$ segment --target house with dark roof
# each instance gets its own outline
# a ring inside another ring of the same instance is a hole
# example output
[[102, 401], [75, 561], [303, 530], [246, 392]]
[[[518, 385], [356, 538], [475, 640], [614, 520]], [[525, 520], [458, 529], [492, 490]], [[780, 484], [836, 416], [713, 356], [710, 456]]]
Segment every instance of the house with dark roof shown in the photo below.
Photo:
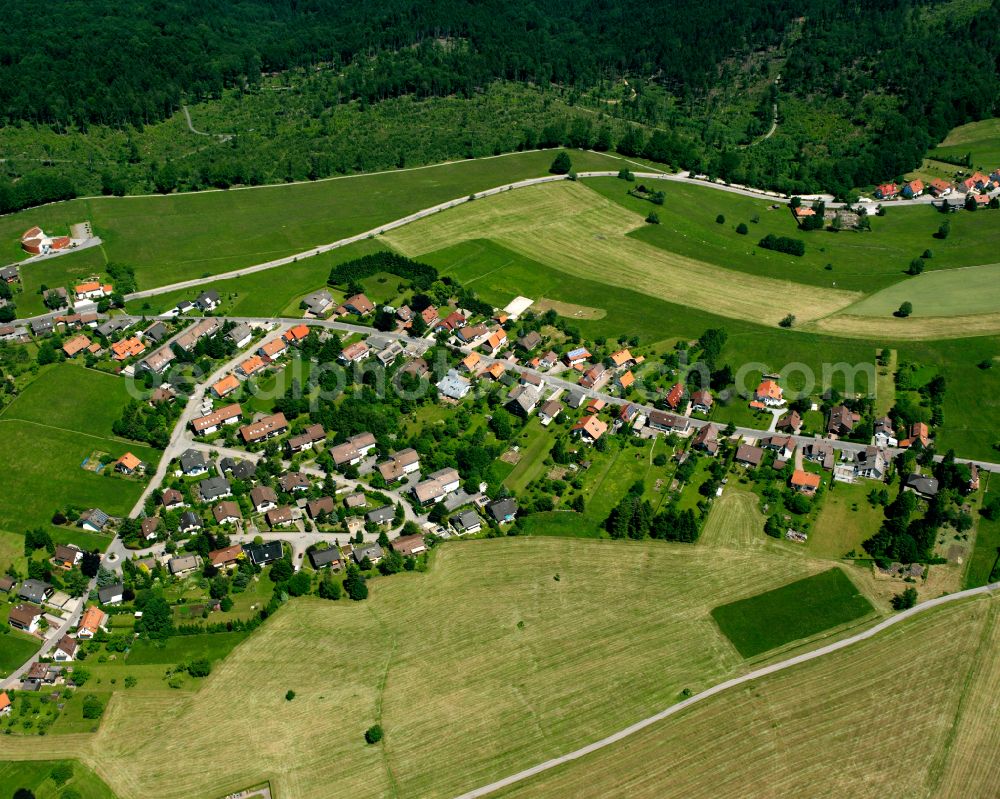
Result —
[[84, 511], [80, 516], [76, 524], [81, 528], [95, 532], [101, 532], [110, 522], [110, 517], [105, 512], [98, 508], [92, 508]]
[[365, 515], [367, 521], [377, 525], [387, 525], [393, 523], [395, 516], [395, 508], [390, 505], [385, 505], [369, 512]]
[[300, 472], [293, 472], [281, 476], [279, 479], [279, 484], [282, 491], [286, 493], [299, 492], [307, 491], [311, 484], [309, 478], [304, 474]]
[[336, 511], [334, 498], [330, 496], [325, 496], [309, 501], [306, 505], [306, 511], [310, 518], [315, 520], [319, 515], [324, 513], [328, 515], [335, 514]]
[[263, 566], [274, 561], [281, 559], [284, 555], [281, 541], [268, 541], [260, 544], [244, 544], [242, 547], [243, 551], [249, 560], [256, 566]]
[[269, 510], [265, 514], [265, 518], [269, 527], [288, 526], [294, 522], [294, 515], [291, 507], [285, 506], [280, 506]]
[[324, 549], [314, 549], [309, 552], [310, 561], [315, 569], [328, 567], [335, 571], [339, 571], [343, 566], [342, 558], [338, 547], [334, 546], [330, 546]]
[[831, 409], [827, 427], [828, 434], [832, 436], [842, 437], [850, 434], [853, 430], [854, 426], [860, 422], [861, 418], [860, 414], [853, 411], [846, 406], [842, 404]]
[[203, 453], [194, 449], [188, 449], [181, 455], [179, 461], [181, 470], [185, 476], [198, 476], [207, 473], [208, 469], [208, 461]]
[[537, 348], [542, 342], [542, 337], [538, 331], [531, 331], [524, 336], [520, 337], [517, 341], [518, 347], [529, 352]]
[[376, 542], [354, 545], [351, 554], [356, 564], [361, 565], [362, 561], [367, 557], [372, 564], [376, 564], [383, 558], [383, 551], [380, 545]]
[[200, 564], [200, 560], [198, 556], [193, 554], [170, 558], [168, 562], [168, 569], [171, 574], [175, 576], [182, 576], [196, 570]]
[[167, 510], [174, 510], [185, 506], [184, 495], [179, 491], [173, 488], [163, 489], [160, 501], [161, 505]]
[[203, 528], [203, 524], [201, 518], [190, 509], [182, 513], [179, 524], [179, 531], [187, 534], [197, 532]]
[[199, 496], [202, 502], [210, 502], [232, 496], [231, 486], [226, 478], [219, 476], [214, 476], [206, 479], [198, 483]]
[[482, 527], [482, 520], [476, 511], [472, 509], [467, 509], [451, 517], [449, 521], [452, 528], [460, 535], [477, 533], [481, 531]]
[[215, 310], [220, 303], [220, 296], [216, 290], [211, 289], [200, 293], [194, 302], [197, 307], [204, 312], [209, 312]]
[[99, 601], [102, 605], [115, 604], [121, 603], [124, 599], [124, 583], [116, 583], [98, 589], [98, 597]]
[[505, 498], [490, 503], [487, 507], [487, 511], [497, 523], [504, 523], [513, 521], [516, 516], [518, 508], [516, 500], [512, 498]]
[[51, 596], [54, 592], [53, 586], [46, 582], [36, 579], [27, 579], [22, 582], [18, 594], [21, 599], [37, 604], [41, 604]]
[[717, 454], [719, 447], [718, 434], [719, 428], [713, 424], [707, 424], [701, 428], [695, 436], [692, 442], [692, 448], [698, 449], [712, 456]]
[[909, 490], [914, 492], [926, 499], [930, 499], [937, 495], [939, 488], [938, 480], [936, 478], [914, 473], [910, 473], [907, 477], [904, 483], [904, 490]]
[[233, 524], [242, 519], [242, 514], [238, 503], [234, 501], [228, 500], [219, 503], [213, 507], [212, 512], [217, 524], [223, 525], [228, 524]]
[[41, 608], [32, 604], [19, 604], [9, 610], [8, 621], [10, 626], [28, 633], [35, 633], [38, 629], [39, 624], [43, 614]]

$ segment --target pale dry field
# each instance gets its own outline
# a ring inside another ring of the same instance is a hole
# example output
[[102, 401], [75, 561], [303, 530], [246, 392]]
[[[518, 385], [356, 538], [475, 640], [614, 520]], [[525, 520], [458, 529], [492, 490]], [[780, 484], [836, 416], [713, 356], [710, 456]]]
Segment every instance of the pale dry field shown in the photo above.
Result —
[[783, 796], [896, 798], [983, 797], [1000, 795], [1000, 761], [997, 757], [1000, 680], [998, 598], [982, 597], [931, 611], [856, 646], [726, 692], [612, 746], [530, 780], [496, 796], [544, 798], [628, 796], [632, 799], [715, 799]]
[[577, 182], [567, 181], [514, 190], [469, 203], [389, 232], [384, 238], [392, 247], [413, 258], [470, 239], [488, 239], [567, 274], [625, 288], [678, 304], [691, 306], [723, 316], [775, 324], [790, 312], [802, 323], [830, 315], [860, 299], [861, 293], [821, 288], [729, 270], [666, 251], [625, 235], [645, 223], [642, 217]]
[[843, 313], [838, 313], [831, 316], [816, 320], [803, 328], [832, 335], [854, 338], [886, 339], [896, 341], [934, 339], [954, 339], [997, 334], [1000, 330], [1000, 313], [993, 313], [946, 317], [918, 317], [898, 318], [888, 314], [881, 318]]
[[[0, 759], [32, 759], [74, 755], [95, 769], [122, 799], [215, 797], [269, 779], [277, 799], [323, 797], [449, 797], [594, 740], [676, 702], [684, 687], [697, 692], [747, 667], [708, 615], [713, 605], [759, 593], [828, 568], [828, 562], [731, 549], [722, 560], [714, 549], [657, 543], [518, 538], [449, 544], [437, 551], [431, 571], [376, 580], [366, 603], [300, 600], [283, 609], [220, 664], [197, 693], [132, 690], [116, 694], [96, 735], [0, 738]], [[367, 746], [361, 736], [379, 718], [387, 734], [381, 746]], [[293, 702], [283, 698], [289, 688], [297, 693]]]
[[762, 548], [770, 541], [763, 531], [765, 519], [759, 510], [757, 498], [753, 493], [747, 490], [741, 490], [734, 485], [725, 487], [723, 496], [715, 500], [699, 539], [699, 544], [716, 547], [745, 549], [750, 548]]

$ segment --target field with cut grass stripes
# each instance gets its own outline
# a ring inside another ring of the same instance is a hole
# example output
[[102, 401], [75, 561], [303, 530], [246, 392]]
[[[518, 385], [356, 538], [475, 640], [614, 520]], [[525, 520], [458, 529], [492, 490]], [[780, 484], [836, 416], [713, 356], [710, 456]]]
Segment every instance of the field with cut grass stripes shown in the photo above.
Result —
[[627, 234], [644, 225], [643, 217], [577, 182], [559, 182], [512, 191], [464, 205], [387, 233], [383, 238], [405, 255], [415, 257], [468, 240], [487, 238], [520, 255], [554, 267], [567, 275], [601, 282], [724, 316], [775, 324], [788, 312], [805, 321], [828, 315], [860, 298], [860, 293], [795, 284], [790, 281], [728, 270], [642, 242]]
[[996, 722], [1000, 709], [1000, 628], [997, 598], [978, 598], [930, 611], [852, 647], [729, 690], [604, 749], [494, 795], [508, 799], [602, 799], [609, 796], [627, 796], [631, 799], [744, 799], [748, 797], [796, 796], [821, 798], [868, 797], [886, 799], [964, 799], [999, 795], [1000, 787], [1000, 727]]
[[[446, 544], [436, 551], [431, 570], [372, 582], [372, 595], [364, 604], [295, 599], [218, 664], [196, 694], [160, 689], [116, 693], [96, 735], [4, 740], [0, 758], [76, 756], [93, 765], [122, 799], [216, 797], [269, 778], [279, 797], [448, 797], [589, 742], [677, 701], [683, 689], [700, 690], [747, 668], [711, 620], [710, 611], [719, 601], [757, 595], [822, 570], [821, 562], [772, 554], [731, 551], [724, 560], [708, 548], [648, 542], [516, 538]], [[364, 744], [363, 730], [380, 721], [386, 736], [378, 747]]]

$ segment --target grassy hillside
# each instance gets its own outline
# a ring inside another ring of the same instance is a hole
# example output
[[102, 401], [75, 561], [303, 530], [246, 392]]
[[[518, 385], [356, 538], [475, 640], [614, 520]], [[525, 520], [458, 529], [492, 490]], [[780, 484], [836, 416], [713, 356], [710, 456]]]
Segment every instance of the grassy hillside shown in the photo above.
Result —
[[[281, 611], [219, 664], [197, 693], [150, 691], [116, 694], [96, 735], [5, 740], [0, 757], [77, 756], [92, 764], [121, 797], [214, 797], [268, 778], [280, 795], [306, 799], [339, 794], [356, 796], [447, 797], [578, 746], [675, 702], [683, 689], [698, 690], [744, 668], [741, 658], [719, 632], [708, 613], [718, 602], [747, 597], [823, 570], [825, 563], [773, 554], [732, 552], [723, 560], [711, 549], [652, 543], [519, 538], [448, 544], [437, 551], [431, 571], [375, 582], [366, 604], [301, 600]], [[363, 731], [378, 720], [386, 731], [382, 745], [366, 746]], [[289, 688], [297, 693], [293, 702], [284, 700]]]
[[[546, 174], [555, 152], [524, 153], [441, 165], [296, 184], [162, 196], [81, 199], [28, 210], [0, 219], [0, 241], [9, 260], [19, 257], [19, 235], [34, 224], [56, 233], [83, 219], [90, 219], [95, 232], [105, 241], [103, 249], [109, 260], [134, 264], [140, 288], [149, 288], [267, 261], [362, 232], [422, 208], [505, 183]], [[72, 254], [25, 268], [26, 290], [42, 282], [58, 286], [56, 276], [77, 268], [72, 261], [86, 254]], [[576, 169], [617, 169], [622, 162], [617, 157], [574, 152]]]
[[[24, 788], [31, 790], [38, 799], [56, 799], [70, 795], [69, 791], [76, 791], [76, 795], [81, 799], [115, 799], [114, 793], [95, 774], [77, 761], [43, 761], [0, 762], [0, 781], [4, 786], [4, 790], [12, 794], [15, 789]], [[64, 782], [56, 782], [52, 776], [53, 770], [59, 765], [71, 767], [72, 776]]]
[[936, 610], [851, 648], [724, 693], [602, 750], [495, 795], [506, 797], [602, 797], [616, 794], [643, 799], [787, 796], [965, 797], [995, 795], [1000, 781], [1000, 763], [991, 755], [997, 743], [1000, 626], [997, 622], [998, 600], [983, 598]]
[[129, 399], [125, 380], [73, 364], [64, 364], [46, 369], [0, 415], [0, 422], [8, 471], [0, 497], [0, 528], [19, 532], [28, 527], [48, 524], [53, 512], [68, 505], [84, 507], [98, 506], [113, 515], [129, 511], [141, 492], [143, 482], [111, 476], [113, 471], [107, 466], [100, 474], [82, 468], [83, 461], [98, 451], [116, 458], [129, 450], [155, 468], [160, 455], [157, 450], [113, 436], [111, 426]]

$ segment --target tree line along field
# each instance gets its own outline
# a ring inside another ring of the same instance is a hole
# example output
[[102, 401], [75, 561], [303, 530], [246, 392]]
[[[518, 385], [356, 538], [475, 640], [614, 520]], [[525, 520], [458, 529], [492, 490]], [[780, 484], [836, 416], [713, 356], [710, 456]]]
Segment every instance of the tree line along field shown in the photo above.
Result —
[[[655, 543], [516, 538], [447, 544], [436, 550], [431, 570], [373, 584], [368, 605], [296, 599], [232, 651], [195, 693], [149, 690], [115, 693], [97, 734], [5, 739], [0, 758], [76, 757], [93, 767], [120, 797], [214, 797], [266, 779], [280, 796], [325, 797], [332, 793], [360, 796], [451, 796], [586, 743], [678, 701], [684, 688], [695, 692], [747, 667], [715, 625], [709, 611], [721, 601], [754, 595], [824, 570], [824, 562], [772, 553], [732, 551], [722, 560], [713, 549]], [[377, 721], [386, 731], [381, 745], [366, 746], [362, 732]]]
[[495, 794], [506, 799], [624, 795], [641, 799], [717, 799], [776, 795], [822, 797], [867, 796], [947, 799], [995, 795], [1000, 779], [1000, 763], [995, 756], [1000, 689], [998, 599], [982, 597], [932, 610], [854, 646], [727, 691], [606, 748]]
[[[103, 249], [108, 260], [134, 265], [140, 290], [205, 276], [286, 256], [368, 230], [421, 209], [510, 182], [546, 174], [554, 152], [540, 151], [381, 173], [358, 175], [305, 183], [161, 196], [86, 198], [35, 208], [0, 218], [0, 238], [11, 261], [24, 255], [17, 249], [21, 233], [36, 224], [51, 232], [65, 231], [69, 225], [87, 218], [104, 242]], [[78, 267], [73, 261], [87, 253], [74, 253], [25, 267], [26, 288], [29, 292], [42, 283], [52, 286], [94, 266], [90, 260]], [[626, 163], [617, 156], [583, 152], [575, 152], [578, 169], [617, 169]]]
[[[48, 525], [53, 513], [69, 504], [85, 508], [97, 506], [114, 516], [129, 512], [141, 492], [143, 482], [110, 477], [82, 469], [82, 462], [95, 452], [103, 452], [116, 458], [130, 450], [154, 470], [161, 454], [151, 447], [115, 437], [110, 428], [129, 399], [126, 380], [73, 364], [62, 364], [44, 368], [39, 375], [0, 415], [0, 427], [5, 441], [6, 473], [0, 499], [0, 528], [21, 533], [26, 528]], [[79, 534], [61, 529], [51, 531], [54, 537]]]

